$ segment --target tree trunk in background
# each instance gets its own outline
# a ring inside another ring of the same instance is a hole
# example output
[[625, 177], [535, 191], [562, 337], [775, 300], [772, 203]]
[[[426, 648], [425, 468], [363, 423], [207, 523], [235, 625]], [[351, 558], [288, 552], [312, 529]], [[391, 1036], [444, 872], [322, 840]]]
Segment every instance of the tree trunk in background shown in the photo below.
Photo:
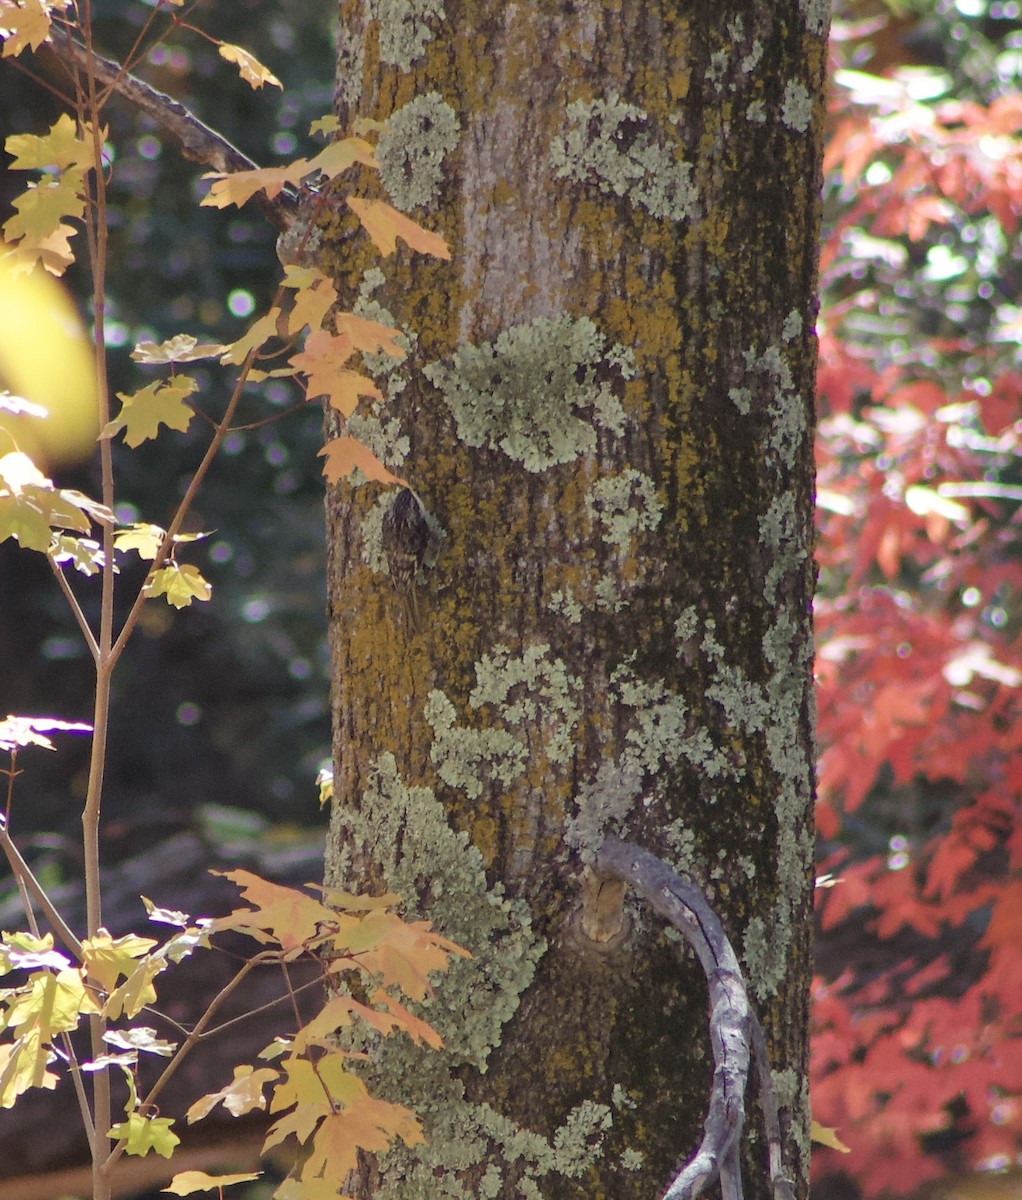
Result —
[[[446, 1039], [441, 1054], [387, 1044], [374, 1085], [421, 1114], [429, 1142], [392, 1153], [361, 1180], [364, 1195], [651, 1199], [700, 1139], [710, 1073], [705, 981], [693, 959], [648, 911], [628, 901], [625, 930], [602, 943], [581, 922], [587, 867], [606, 832], [635, 841], [702, 879], [747, 970], [751, 996], [766, 1028], [793, 1169], [804, 1197], [808, 1153], [807, 1032], [813, 837], [812, 542], [815, 293], [827, 7], [824, 0], [742, 0], [724, 5], [655, 1], [445, 4], [432, 0], [345, 2], [340, 17], [338, 108], [345, 129], [359, 116], [389, 120], [378, 150], [388, 200], [450, 241], [451, 264], [400, 251], [382, 263], [368, 252], [352, 267], [350, 219], [339, 210], [322, 237], [319, 265], [336, 276], [346, 305], [407, 332], [409, 356], [372, 362], [387, 400], [351, 429], [412, 484], [441, 529], [411, 596], [389, 575], [380, 526], [394, 495], [373, 484], [333, 488], [327, 500], [336, 790], [328, 881], [350, 888], [384, 884], [475, 955], [443, 977], [425, 1014]], [[747, 1197], [769, 1196], [757, 1107], [750, 1103]]]

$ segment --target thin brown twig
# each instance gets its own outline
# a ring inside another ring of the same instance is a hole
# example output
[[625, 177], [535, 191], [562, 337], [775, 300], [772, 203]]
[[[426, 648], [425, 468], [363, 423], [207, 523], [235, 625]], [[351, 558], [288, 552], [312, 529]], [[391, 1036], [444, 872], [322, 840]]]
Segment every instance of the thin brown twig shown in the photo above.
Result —
[[95, 637], [82, 609], [62, 570], [52, 557], [47, 555], [50, 566], [56, 580], [73, 614], [94, 661], [98, 663], [99, 653], [99, 647]]

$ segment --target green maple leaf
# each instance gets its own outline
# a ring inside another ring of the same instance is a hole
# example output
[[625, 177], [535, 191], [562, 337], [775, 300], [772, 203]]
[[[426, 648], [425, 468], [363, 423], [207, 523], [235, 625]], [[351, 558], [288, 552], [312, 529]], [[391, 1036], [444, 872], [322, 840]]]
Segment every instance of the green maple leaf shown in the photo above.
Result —
[[111, 438], [121, 431], [125, 431], [124, 443], [133, 448], [156, 437], [161, 423], [180, 432], [186, 431], [194, 413], [185, 402], [186, 398], [198, 389], [197, 381], [187, 376], [178, 376], [171, 380], [155, 382], [129, 395], [117, 393], [122, 405], [121, 413], [102, 430], [100, 437]]
[[208, 601], [211, 596], [211, 586], [194, 565], [172, 563], [156, 571], [145, 587], [145, 595], [150, 598], [165, 595], [169, 603], [179, 609], [190, 605], [194, 599]]
[[[92, 145], [87, 126], [85, 137], [79, 139], [75, 122], [68, 114], [62, 114], [46, 135], [22, 134], [9, 136], [5, 142], [5, 149], [15, 159], [9, 167], [21, 170], [41, 169], [54, 166], [62, 170], [70, 166], [89, 167], [92, 161]], [[12, 14], [5, 13], [5, 25]], [[107, 133], [105, 128], [101, 134], [104, 141]]]
[[52, 531], [44, 515], [25, 495], [0, 495], [0, 542], [13, 536], [24, 548], [45, 552], [49, 547], [52, 535]]
[[173, 1122], [170, 1118], [146, 1118], [138, 1113], [131, 1113], [126, 1121], [112, 1125], [107, 1135], [116, 1141], [125, 1140], [127, 1153], [144, 1157], [151, 1150], [166, 1158], [170, 1158], [180, 1139], [170, 1130]]

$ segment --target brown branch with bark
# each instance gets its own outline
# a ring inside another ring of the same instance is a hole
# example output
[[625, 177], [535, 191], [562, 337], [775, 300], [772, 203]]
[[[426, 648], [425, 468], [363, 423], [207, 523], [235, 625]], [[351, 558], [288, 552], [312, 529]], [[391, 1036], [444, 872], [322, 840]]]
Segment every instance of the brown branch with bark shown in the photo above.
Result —
[[715, 1067], [701, 1145], [668, 1187], [662, 1200], [692, 1200], [714, 1181], [720, 1180], [722, 1200], [742, 1200], [743, 1193], [738, 1150], [745, 1117], [745, 1095], [751, 1059], [755, 1064], [769, 1150], [768, 1168], [776, 1200], [794, 1200], [794, 1188], [783, 1172], [779, 1118], [762, 1027], [751, 1008], [740, 964], [720, 921], [699, 888], [648, 851], [611, 836], [602, 845], [593, 875], [597, 884], [622, 880], [643, 895], [652, 908], [683, 935], [697, 955], [709, 985], [709, 1030]]
[[[134, 75], [118, 62], [103, 57], [90, 50], [54, 24], [50, 31], [49, 44], [54, 55], [64, 66], [80, 72], [92, 72], [95, 80], [148, 116], [176, 143], [184, 157], [221, 173], [256, 170], [260, 167], [235, 147], [220, 134], [202, 122], [182, 104]], [[283, 232], [291, 227], [297, 204], [297, 198], [285, 191], [271, 201], [264, 192], [256, 192], [253, 199], [273, 227]]]

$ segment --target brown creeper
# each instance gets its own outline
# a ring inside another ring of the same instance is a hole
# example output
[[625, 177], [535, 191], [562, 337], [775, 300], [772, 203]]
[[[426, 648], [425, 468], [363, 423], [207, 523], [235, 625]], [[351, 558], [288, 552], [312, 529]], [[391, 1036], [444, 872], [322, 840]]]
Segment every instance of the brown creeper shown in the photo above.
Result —
[[382, 523], [382, 541], [390, 573], [396, 585], [405, 595], [409, 615], [414, 626], [418, 628], [419, 620], [416, 586], [416, 579], [428, 547], [431, 535], [425, 507], [415, 492], [408, 488], [400, 488], [384, 516]]

